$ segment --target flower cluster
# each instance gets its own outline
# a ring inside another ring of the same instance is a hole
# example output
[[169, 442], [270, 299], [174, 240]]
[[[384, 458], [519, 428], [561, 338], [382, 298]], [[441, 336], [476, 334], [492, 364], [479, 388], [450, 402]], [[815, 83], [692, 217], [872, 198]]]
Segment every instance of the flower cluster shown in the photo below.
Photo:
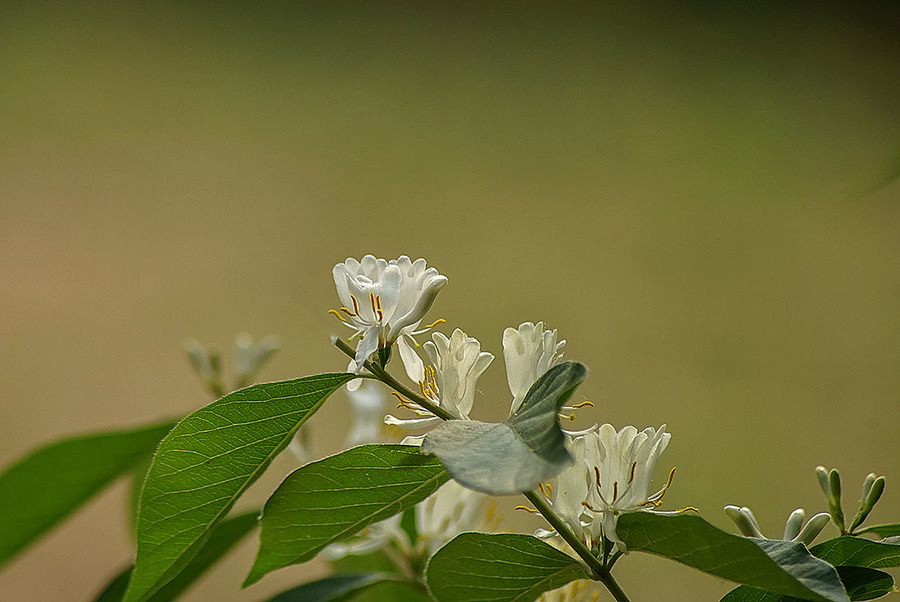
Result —
[[[470, 420], [478, 381], [495, 357], [482, 349], [481, 342], [456, 328], [449, 337], [436, 331], [421, 347], [424, 357], [418, 353], [414, 337], [431, 329], [436, 323], [419, 330], [420, 321], [448, 280], [422, 259], [411, 261], [405, 256], [389, 261], [366, 255], [360, 262], [350, 258], [334, 267], [334, 277], [342, 307], [331, 312], [354, 330], [359, 342], [349, 369], [358, 372], [373, 353], [396, 343], [406, 373], [420, 394], [420, 404], [395, 392], [401, 407], [411, 411], [415, 417], [403, 418], [387, 415], [383, 422], [411, 431], [435, 426], [442, 420], [426, 407], [439, 408], [457, 420]], [[620, 430], [606, 424], [566, 433], [575, 463], [541, 487], [554, 513], [589, 547], [596, 546], [602, 535], [624, 551], [625, 546], [616, 533], [617, 517], [628, 512], [656, 511], [675, 471], [658, 491], [650, 493], [651, 478], [659, 455], [665, 450], [670, 438], [664, 427], [639, 430], [630, 425]], [[516, 328], [505, 328], [502, 337], [502, 350], [511, 397], [510, 415], [515, 415], [533, 384], [551, 368], [562, 362], [562, 352], [566, 343], [555, 330], [546, 328], [543, 322], [524, 322]], [[402, 443], [421, 443], [424, 435], [406, 437]], [[389, 524], [384, 524], [384, 537], [394, 538]], [[553, 536], [556, 532], [539, 530], [539, 536]], [[564, 408], [571, 411], [589, 402]]]

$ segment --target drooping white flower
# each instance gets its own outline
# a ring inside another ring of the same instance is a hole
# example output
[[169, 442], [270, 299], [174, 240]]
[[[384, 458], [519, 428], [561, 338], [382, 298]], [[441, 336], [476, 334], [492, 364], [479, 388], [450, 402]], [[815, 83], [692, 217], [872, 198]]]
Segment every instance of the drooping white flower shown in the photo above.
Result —
[[665, 431], [665, 424], [658, 429], [648, 427], [641, 431], [632, 426], [626, 426], [617, 432], [612, 425], [604, 424], [595, 431], [585, 434], [585, 461], [594, 473], [594, 482], [588, 493], [587, 509], [601, 518], [602, 534], [624, 552], [626, 547], [616, 534], [617, 519], [621, 514], [639, 511], [654, 511], [661, 503], [661, 499], [668, 488], [674, 475], [673, 468], [665, 485], [655, 493], [650, 494], [650, 485], [657, 459], [667, 446], [671, 435]]
[[[584, 504], [594, 483], [593, 471], [586, 461], [586, 440], [583, 436], [569, 437], [569, 448], [574, 459], [574, 463], [548, 483], [539, 485], [554, 513], [566, 523], [576, 536], [590, 548], [597, 542], [600, 531], [600, 519], [588, 511]], [[556, 531], [539, 529], [535, 533], [536, 537], [547, 538], [558, 535]], [[592, 430], [598, 428], [595, 424]]]
[[[798, 508], [791, 513], [787, 519], [782, 539], [784, 541], [792, 541], [810, 545], [821, 532], [830, 520], [830, 515], [825, 512], [816, 514], [804, 525], [806, 514], [804, 509]], [[745, 536], [757, 538], [766, 539], [761, 531], [756, 518], [750, 508], [728, 505], [724, 507], [726, 514], [737, 526]]]
[[434, 268], [428, 268], [425, 259], [410, 260], [406, 255], [389, 261], [366, 254], [360, 261], [350, 258], [333, 266], [333, 276], [338, 296], [342, 305], [339, 310], [330, 310], [333, 314], [354, 331], [359, 340], [354, 357], [347, 370], [358, 373], [367, 359], [378, 349], [392, 345], [401, 335], [413, 333], [432, 304], [438, 293], [449, 281]]
[[364, 382], [359, 389], [347, 393], [351, 409], [352, 425], [345, 438], [345, 447], [352, 447], [364, 444], [381, 442], [381, 431], [383, 424], [382, 418], [386, 401], [386, 396], [376, 383]]
[[522, 403], [526, 394], [535, 381], [552, 367], [562, 362], [563, 357], [561, 351], [566, 344], [566, 340], [558, 340], [557, 330], [546, 330], [543, 323], [524, 322], [516, 329], [510, 327], [504, 330], [502, 339], [504, 360], [506, 367], [508, 384], [513, 397], [510, 414], [514, 414]]
[[[430, 401], [451, 413], [456, 419], [468, 419], [474, 402], [477, 380], [495, 358], [492, 354], [481, 351], [481, 344], [477, 339], [470, 337], [460, 329], [455, 329], [449, 338], [441, 333], [433, 333], [431, 341], [426, 341], [422, 346], [431, 363], [427, 366], [413, 349], [400, 346], [401, 357], [407, 374], [412, 381], [418, 384], [421, 394]], [[419, 417], [414, 419], [400, 419], [391, 415], [385, 416], [385, 423], [407, 429], [417, 429], [436, 425], [442, 420], [415, 403], [404, 401], [403, 405], [414, 412]]]

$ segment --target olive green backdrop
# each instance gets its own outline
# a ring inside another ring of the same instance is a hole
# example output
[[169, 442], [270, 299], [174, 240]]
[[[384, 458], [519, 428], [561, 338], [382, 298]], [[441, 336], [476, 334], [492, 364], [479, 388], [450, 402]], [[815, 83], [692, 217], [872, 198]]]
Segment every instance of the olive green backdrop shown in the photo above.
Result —
[[[679, 466], [667, 507], [697, 505], [712, 522], [725, 527], [723, 504], [750, 505], [773, 535], [793, 508], [823, 509], [812, 467], [840, 466], [852, 500], [868, 470], [888, 475], [888, 488], [874, 520], [900, 519], [900, 182], [900, 51], [897, 10], [885, 4], [757, 3], [728, 8], [716, 3], [513, 5], [413, 3], [4, 3], [0, 15], [0, 465], [60, 435], [145, 423], [191, 411], [209, 400], [183, 359], [180, 345], [188, 335], [226, 348], [239, 331], [282, 335], [282, 350], [261, 377], [278, 379], [344, 368], [346, 362], [327, 342], [339, 325], [325, 312], [336, 305], [329, 271], [335, 262], [365, 254], [423, 256], [451, 279], [431, 312], [477, 337], [498, 356], [503, 327], [544, 319], [569, 341], [566, 354], [592, 369], [579, 394], [597, 404], [580, 419], [643, 426], [667, 423], [674, 436], [659, 471]], [[92, 503], [0, 573], [0, 598], [11, 600], [86, 600], [130, 558], [122, 486]], [[725, 583], [655, 559], [635, 554], [619, 563], [620, 581], [634, 600], [714, 600], [728, 590]], [[250, 541], [191, 592], [185, 600], [257, 600], [324, 568], [316, 563], [285, 570], [238, 595], [256, 545]], [[501, 361], [483, 379], [474, 417], [500, 419], [509, 407]], [[335, 451], [344, 431], [346, 400], [337, 395], [315, 420], [321, 452]], [[258, 504], [294, 464], [283, 457], [243, 505]], [[528, 531], [542, 524], [511, 509], [519, 499], [501, 502], [505, 528]]]

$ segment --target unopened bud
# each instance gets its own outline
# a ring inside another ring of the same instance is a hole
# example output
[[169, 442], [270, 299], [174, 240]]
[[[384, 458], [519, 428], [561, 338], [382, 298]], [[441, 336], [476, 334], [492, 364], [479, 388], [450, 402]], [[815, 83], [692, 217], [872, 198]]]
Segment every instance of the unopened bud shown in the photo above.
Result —
[[795, 539], [801, 531], [806, 514], [803, 509], [795, 509], [790, 515], [786, 523], [782, 540], [790, 541]]
[[757, 522], [751, 510], [747, 507], [739, 507], [732, 505], [728, 505], [723, 508], [726, 514], [736, 525], [743, 535], [748, 537], [765, 538], [760, 530]]
[[809, 546], [821, 532], [828, 522], [830, 517], [829, 513], [824, 512], [815, 515], [811, 518], [796, 537], [791, 539]]
[[827, 469], [823, 466], [819, 466], [815, 468], [816, 474], [820, 487], [827, 499], [830, 495], [829, 478]]
[[846, 533], [844, 517], [841, 506], [841, 487], [840, 476], [837, 469], [832, 469], [828, 476], [828, 486], [829, 484], [828, 498], [829, 512], [835, 524], [839, 529], [842, 534]]

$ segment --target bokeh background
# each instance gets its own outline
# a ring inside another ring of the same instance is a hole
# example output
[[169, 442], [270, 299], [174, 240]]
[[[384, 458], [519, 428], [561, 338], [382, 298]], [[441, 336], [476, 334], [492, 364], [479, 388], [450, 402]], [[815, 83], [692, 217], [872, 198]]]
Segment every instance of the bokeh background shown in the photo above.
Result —
[[[272, 380], [344, 368], [345, 359], [327, 343], [340, 326], [325, 312], [336, 305], [330, 267], [347, 256], [422, 256], [451, 279], [431, 313], [477, 337], [499, 357], [502, 328], [543, 319], [568, 339], [567, 357], [587, 363], [592, 375], [578, 393], [596, 404], [581, 419], [642, 426], [667, 423], [674, 436], [660, 468], [680, 468], [667, 506], [697, 505], [711, 522], [728, 527], [720, 507], [729, 502], [753, 507], [767, 532], [777, 534], [791, 509], [823, 509], [812, 467], [840, 466], [851, 503], [867, 471], [888, 475], [887, 494], [872, 520], [900, 517], [900, 183], [900, 19], [893, 3], [689, 3], [536, 5], [431, 3], [7, 3], [0, 12], [0, 466], [61, 435], [137, 425], [187, 413], [210, 401], [184, 359], [181, 343], [189, 336], [228, 350], [236, 333], [281, 334], [282, 350], [260, 376]], [[131, 558], [123, 483], [96, 499], [0, 573], [0, 597], [7, 600], [87, 600]], [[619, 563], [620, 582], [635, 600], [714, 600], [730, 588], [726, 583], [655, 558], [635, 554]], [[256, 549], [251, 539], [187, 595], [186, 600], [257, 600], [325, 569], [316, 563], [281, 571], [241, 594], [237, 590]], [[474, 417], [499, 420], [509, 407], [501, 360], [483, 379]], [[345, 428], [347, 401], [337, 394], [314, 420], [322, 452], [335, 451]], [[285, 456], [242, 504], [259, 504], [294, 464]], [[506, 528], [528, 531], [541, 524], [512, 510], [518, 499], [502, 499]]]

